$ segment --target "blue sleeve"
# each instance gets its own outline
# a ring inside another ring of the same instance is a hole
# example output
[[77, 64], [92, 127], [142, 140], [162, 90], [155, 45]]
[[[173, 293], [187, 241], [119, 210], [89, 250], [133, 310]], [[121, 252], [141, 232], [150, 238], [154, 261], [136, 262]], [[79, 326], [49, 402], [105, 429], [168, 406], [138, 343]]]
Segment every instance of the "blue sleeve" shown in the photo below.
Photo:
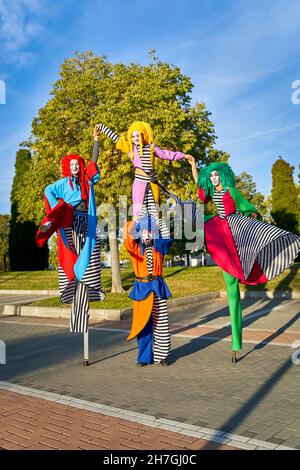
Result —
[[65, 180], [63, 179], [52, 184], [48, 185], [45, 189], [44, 193], [52, 209], [58, 203], [58, 199], [62, 198], [63, 200], [64, 196], [64, 192]]
[[95, 184], [100, 180], [100, 171], [99, 169], [98, 173], [93, 176], [89, 182], [94, 185]]
[[167, 239], [163, 240], [164, 242], [164, 255], [168, 254], [171, 248], [171, 246], [173, 242], [173, 240], [171, 239]]
[[155, 245], [159, 252], [164, 256], [169, 253], [173, 240], [171, 239], [164, 239], [162, 238], [155, 241]]

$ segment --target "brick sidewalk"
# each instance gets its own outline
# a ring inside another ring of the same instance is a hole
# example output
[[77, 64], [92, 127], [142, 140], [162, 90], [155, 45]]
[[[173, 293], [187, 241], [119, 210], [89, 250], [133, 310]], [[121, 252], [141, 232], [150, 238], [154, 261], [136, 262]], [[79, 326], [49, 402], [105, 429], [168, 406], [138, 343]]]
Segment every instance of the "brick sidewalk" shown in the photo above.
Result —
[[133, 450], [216, 450], [236, 450], [231, 446], [218, 444], [194, 437], [148, 426], [77, 408], [4, 390], [0, 390], [0, 448], [11, 450], [53, 450], [57, 449], [64, 450]]

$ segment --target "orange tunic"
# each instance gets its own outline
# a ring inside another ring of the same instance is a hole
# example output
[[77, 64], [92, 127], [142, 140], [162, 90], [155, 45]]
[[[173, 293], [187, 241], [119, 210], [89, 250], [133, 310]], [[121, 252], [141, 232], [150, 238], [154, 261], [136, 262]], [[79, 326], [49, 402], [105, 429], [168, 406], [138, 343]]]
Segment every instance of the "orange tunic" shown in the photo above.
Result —
[[[141, 253], [141, 249], [139, 245], [132, 235], [132, 231], [134, 230], [135, 222], [131, 221], [125, 225], [124, 230], [124, 241], [126, 248], [131, 256], [131, 259], [135, 275], [138, 277], [144, 277], [149, 275], [148, 271], [147, 262], [146, 256]], [[153, 260], [153, 276], [161, 276], [163, 271], [163, 255], [158, 251], [152, 248]]]
[[[149, 275], [146, 255], [141, 253], [141, 248], [132, 235], [135, 226], [135, 222], [131, 221], [126, 224], [124, 228], [124, 243], [131, 257], [134, 272], [137, 277], [145, 277]], [[138, 301], [134, 300], [131, 330], [127, 339], [128, 341], [134, 338], [141, 332], [148, 322], [152, 312], [154, 297], [154, 292], [152, 292], [144, 299]], [[163, 262], [164, 256], [152, 247], [153, 263], [153, 269], [152, 276], [162, 276], [163, 268]]]

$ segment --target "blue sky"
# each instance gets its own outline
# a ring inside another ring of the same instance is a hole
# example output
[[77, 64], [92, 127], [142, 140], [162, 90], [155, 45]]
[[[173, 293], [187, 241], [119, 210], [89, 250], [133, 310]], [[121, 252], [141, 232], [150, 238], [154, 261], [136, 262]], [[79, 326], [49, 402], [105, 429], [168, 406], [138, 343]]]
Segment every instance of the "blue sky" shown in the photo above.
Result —
[[300, 6], [297, 0], [65, 0], [59, 2], [48, 0], [0, 0], [0, 79], [6, 83], [6, 104], [0, 104], [0, 156], [2, 167], [0, 174], [0, 213], [8, 213], [10, 209], [9, 196], [14, 170], [14, 159], [19, 143], [29, 137], [32, 119], [47, 101], [53, 82], [57, 79], [60, 64], [76, 50], [81, 51], [91, 50], [96, 54], [106, 54], [111, 62], [148, 62], [148, 51], [153, 48], [160, 59], [179, 66], [183, 73], [190, 76], [194, 85], [192, 101], [204, 101], [211, 112], [218, 138], [216, 146], [231, 153], [231, 166], [238, 173], [245, 170], [252, 174], [259, 190], [267, 196], [271, 188], [271, 166], [279, 155], [295, 166], [300, 162], [300, 105], [292, 103], [292, 83], [300, 78]]

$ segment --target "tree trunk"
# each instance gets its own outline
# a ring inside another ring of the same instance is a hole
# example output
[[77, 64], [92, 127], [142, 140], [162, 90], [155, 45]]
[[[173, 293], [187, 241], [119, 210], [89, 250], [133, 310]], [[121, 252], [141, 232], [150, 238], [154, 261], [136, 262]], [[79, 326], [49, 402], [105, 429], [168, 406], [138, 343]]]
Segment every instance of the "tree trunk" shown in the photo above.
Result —
[[109, 242], [111, 258], [112, 281], [112, 285], [111, 292], [114, 293], [123, 293], [124, 291], [122, 284], [119, 258], [118, 241], [116, 235], [116, 228], [112, 225], [109, 230]]

